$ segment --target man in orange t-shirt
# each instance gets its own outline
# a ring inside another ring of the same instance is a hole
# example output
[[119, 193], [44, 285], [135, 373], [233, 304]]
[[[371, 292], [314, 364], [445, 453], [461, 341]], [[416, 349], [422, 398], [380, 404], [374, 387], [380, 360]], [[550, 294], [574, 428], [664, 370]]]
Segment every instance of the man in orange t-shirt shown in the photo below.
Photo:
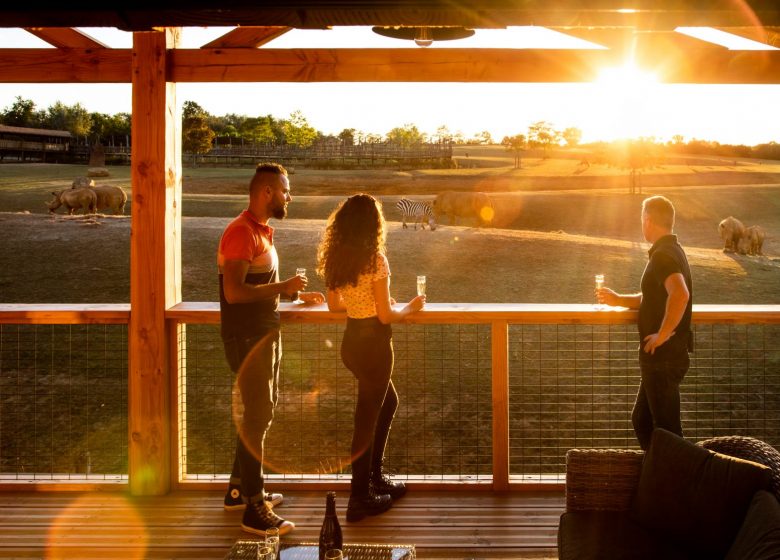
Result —
[[292, 530], [295, 525], [275, 514], [272, 508], [283, 500], [282, 494], [265, 493], [262, 472], [265, 435], [271, 423], [278, 398], [279, 369], [282, 351], [278, 305], [280, 295], [291, 296], [297, 293], [305, 303], [323, 303], [324, 295], [316, 292], [299, 292], [308, 284], [305, 276], [295, 276], [280, 282], [278, 271], [278, 256], [273, 243], [273, 228], [268, 225], [270, 218], [283, 219], [287, 213], [287, 205], [291, 200], [289, 183], [286, 170], [278, 164], [265, 163], [258, 166], [250, 184], [249, 207], [230, 223], [223, 233], [218, 251], [221, 333], [226, 355], [231, 368], [238, 375], [237, 382], [244, 409], [230, 482], [224, 502], [226, 510], [243, 509], [242, 527], [245, 531], [264, 536], [267, 529], [277, 527], [282, 535]]

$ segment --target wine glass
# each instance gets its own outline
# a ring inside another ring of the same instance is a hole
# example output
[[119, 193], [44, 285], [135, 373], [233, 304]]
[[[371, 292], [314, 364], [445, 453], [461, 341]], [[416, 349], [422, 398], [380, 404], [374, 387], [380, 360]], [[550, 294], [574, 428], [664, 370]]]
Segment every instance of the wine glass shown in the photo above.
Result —
[[[603, 288], [605, 279], [604, 274], [595, 274], [595, 284], [596, 290]], [[604, 305], [598, 302], [594, 305], [596, 309], [603, 309]]]
[[273, 549], [262, 542], [258, 542], [257, 555], [257, 560], [275, 560], [275, 555]]
[[[296, 292], [294, 295], [293, 303], [300, 304], [304, 303], [304, 302], [300, 297], [300, 292]], [[297, 268], [296, 271], [296, 275], [299, 276], [306, 277], [306, 269], [304, 268]]]
[[330, 549], [325, 552], [324, 559], [327, 560], [343, 560], [343, 552], [339, 549]]
[[417, 295], [422, 296], [426, 294], [426, 276], [422, 275], [418, 275], [416, 280], [417, 284]]

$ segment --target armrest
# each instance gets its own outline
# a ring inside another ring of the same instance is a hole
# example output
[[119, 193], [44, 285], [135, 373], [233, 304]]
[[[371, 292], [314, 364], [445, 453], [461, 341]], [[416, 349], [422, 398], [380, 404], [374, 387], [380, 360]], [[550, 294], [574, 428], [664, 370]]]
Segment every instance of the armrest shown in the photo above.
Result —
[[566, 455], [566, 511], [587, 511], [591, 510], [628, 511], [634, 493], [638, 484], [644, 452], [633, 450], [599, 449], [570, 449]]

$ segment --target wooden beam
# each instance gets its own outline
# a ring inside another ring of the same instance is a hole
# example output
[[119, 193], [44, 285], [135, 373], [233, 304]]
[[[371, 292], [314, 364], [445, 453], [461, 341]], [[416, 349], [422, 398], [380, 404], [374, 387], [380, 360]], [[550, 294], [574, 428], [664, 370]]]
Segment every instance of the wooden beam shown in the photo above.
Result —
[[170, 487], [171, 446], [170, 427], [170, 382], [171, 370], [165, 314], [167, 308], [181, 301], [181, 143], [180, 116], [177, 111], [175, 84], [166, 81], [167, 59], [180, 34], [178, 29], [169, 29], [163, 32], [138, 32], [133, 37], [132, 151], [131, 156], [132, 205], [130, 261], [130, 294], [128, 422], [129, 426], [129, 486], [134, 495], [158, 495], [167, 493]]
[[291, 30], [293, 28], [280, 26], [253, 27], [238, 27], [205, 45], [201, 48], [256, 48], [273, 40]]
[[780, 48], [780, 27], [771, 27], [756, 26], [752, 27], [720, 27], [716, 29], [761, 43]]
[[57, 48], [64, 49], [78, 48], [79, 49], [102, 49], [109, 47], [79, 30], [70, 28], [53, 28], [27, 27], [25, 30], [46, 42]]
[[[603, 68], [623, 65], [629, 55], [621, 51], [604, 50], [502, 49], [375, 49], [368, 50], [352, 49], [248, 49], [218, 50], [201, 49], [197, 50], [177, 50], [172, 55], [171, 80], [178, 82], [400, 82], [508, 82], [551, 83], [592, 82]], [[647, 40], [636, 42], [631, 56], [642, 69], [656, 72], [663, 83], [737, 84], [780, 84], [780, 51], [731, 51], [718, 47], [683, 49], [680, 41]]]
[[720, 49], [724, 47], [672, 31], [643, 31], [632, 28], [623, 27], [617, 28], [604, 28], [592, 27], [584, 28], [579, 27], [575, 28], [554, 28], [554, 30], [607, 48], [629, 53], [638, 45], [644, 45], [667, 49], [671, 47], [677, 50], [697, 50], [709, 48]]
[[509, 482], [510, 460], [509, 454], [510, 442], [509, 417], [509, 359], [508, 336], [509, 325], [507, 321], [493, 321], [491, 328], [492, 398], [492, 432], [493, 490], [497, 492], [504, 492], [509, 490]]
[[[572, 83], [593, 81], [604, 67], [623, 65], [628, 55], [618, 50], [489, 49], [174, 49], [168, 55], [168, 80], [175, 82], [458, 82]], [[649, 35], [632, 49], [634, 59], [646, 70], [656, 71], [663, 82], [671, 83], [734, 84], [780, 84], [780, 51], [730, 51], [721, 47], [683, 48], [681, 40], [664, 41]], [[84, 50], [0, 49], [0, 83], [118, 83], [130, 81], [131, 51], [118, 49]]]
[[131, 74], [132, 52], [128, 49], [0, 49], [0, 83], [131, 83]]

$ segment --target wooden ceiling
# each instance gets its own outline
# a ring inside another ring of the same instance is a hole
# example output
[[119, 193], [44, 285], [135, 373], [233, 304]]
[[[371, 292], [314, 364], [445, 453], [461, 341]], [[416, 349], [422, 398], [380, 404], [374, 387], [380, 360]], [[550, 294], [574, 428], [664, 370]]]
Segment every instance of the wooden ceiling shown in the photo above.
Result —
[[93, 0], [61, 0], [57, 2], [3, 2], [0, 8], [0, 27], [113, 27], [133, 31], [165, 26], [280, 26], [296, 28], [320, 28], [348, 25], [461, 26], [480, 28], [533, 25], [558, 27], [629, 26], [637, 29], [670, 30], [680, 25], [723, 27], [765, 25], [780, 26], [780, 3], [776, 0], [382, 0], [201, 0], [104, 2], [99, 10]]
[[[112, 49], [73, 27], [109, 26], [131, 31], [149, 31], [164, 27], [197, 26], [239, 26], [198, 49], [173, 49], [167, 68], [167, 79], [178, 82], [259, 82], [266, 81], [315, 82], [385, 81], [478, 82], [585, 82], [593, 80], [604, 66], [620, 66], [630, 57], [638, 66], [656, 73], [661, 81], [672, 83], [717, 83], [780, 84], [780, 50], [736, 51], [674, 32], [676, 27], [711, 27], [780, 48], [780, 0], [473, 0], [303, 1], [295, 0], [136, 2], [125, 3], [123, 9], [94, 9], [94, 3], [74, 0], [43, 10], [38, 3], [6, 2], [0, 6], [0, 27], [23, 27], [57, 49], [0, 49], [0, 82], [130, 82], [131, 49]], [[603, 49], [460, 49], [456, 40], [445, 49], [420, 49], [411, 44], [405, 49], [256, 49], [290, 30], [355, 25], [436, 26], [462, 26], [476, 29], [534, 25], [546, 27], [602, 45]]]

